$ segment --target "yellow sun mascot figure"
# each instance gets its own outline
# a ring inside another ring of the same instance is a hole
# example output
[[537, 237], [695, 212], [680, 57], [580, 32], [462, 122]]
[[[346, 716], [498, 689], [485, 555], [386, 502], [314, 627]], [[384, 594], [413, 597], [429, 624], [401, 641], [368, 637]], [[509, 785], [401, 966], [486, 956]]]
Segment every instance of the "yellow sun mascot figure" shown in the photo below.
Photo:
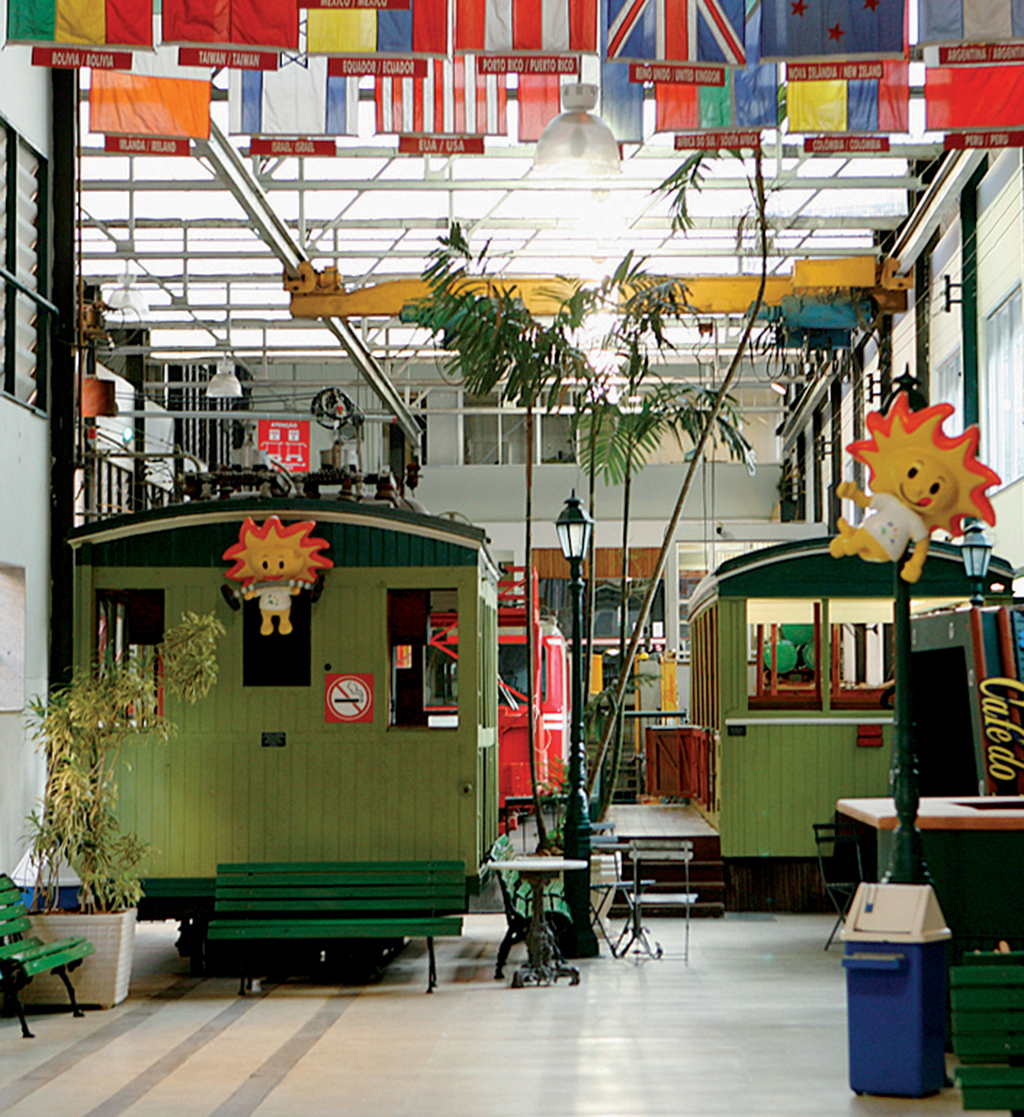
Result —
[[979, 518], [994, 526], [996, 516], [984, 491], [1001, 481], [995, 472], [978, 461], [975, 455], [980, 435], [976, 425], [955, 438], [944, 434], [942, 425], [955, 409], [945, 402], [912, 412], [906, 393], [900, 393], [886, 413], [870, 412], [865, 421], [872, 438], [850, 444], [847, 449], [855, 459], [869, 468], [870, 497], [851, 482], [841, 482], [836, 494], [871, 512], [857, 529], [841, 518], [837, 521], [840, 534], [830, 542], [831, 556], [859, 555], [865, 561], [898, 562], [910, 545], [914, 549], [901, 570], [901, 577], [910, 584], [919, 581], [932, 532], [940, 529], [959, 536], [965, 518]]
[[316, 522], [306, 521], [284, 526], [278, 516], [271, 516], [260, 526], [247, 516], [239, 533], [239, 541], [224, 552], [223, 559], [236, 563], [224, 576], [242, 583], [241, 593], [246, 601], [258, 597], [262, 620], [260, 632], [263, 636], [273, 634], [275, 618], [279, 634], [288, 635], [294, 630], [291, 621], [291, 598], [299, 594], [303, 588], [312, 589], [316, 583], [318, 571], [333, 567], [333, 562], [320, 552], [328, 546], [325, 540], [310, 536]]

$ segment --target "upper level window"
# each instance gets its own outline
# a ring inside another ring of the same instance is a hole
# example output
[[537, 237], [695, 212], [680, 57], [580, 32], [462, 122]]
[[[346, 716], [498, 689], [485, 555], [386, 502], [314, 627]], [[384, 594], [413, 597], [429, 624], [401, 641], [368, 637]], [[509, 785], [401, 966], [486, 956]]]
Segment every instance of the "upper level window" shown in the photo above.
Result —
[[49, 300], [47, 227], [48, 195], [46, 161], [6, 124], [0, 121], [0, 246], [0, 351], [2, 355], [2, 379], [0, 383], [3, 392], [35, 407], [46, 408], [47, 342], [53, 305]]
[[982, 383], [984, 420], [983, 425], [983, 460], [999, 473], [1005, 485], [1024, 475], [1024, 329], [1022, 325], [1022, 299], [1019, 287], [986, 320], [986, 373]]

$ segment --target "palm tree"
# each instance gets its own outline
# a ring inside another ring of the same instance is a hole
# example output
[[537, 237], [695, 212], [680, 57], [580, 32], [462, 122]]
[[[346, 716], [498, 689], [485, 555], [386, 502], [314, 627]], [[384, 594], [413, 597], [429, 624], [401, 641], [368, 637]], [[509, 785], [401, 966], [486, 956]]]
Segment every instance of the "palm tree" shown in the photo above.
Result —
[[[550, 410], [564, 399], [567, 388], [582, 376], [587, 357], [574, 341], [586, 308], [578, 285], [568, 287], [569, 293], [551, 319], [543, 321], [529, 310], [513, 285], [487, 282], [485, 249], [474, 258], [459, 225], [453, 224], [447, 236], [441, 238], [424, 273], [431, 295], [415, 309], [415, 319], [438, 337], [449, 354], [444, 362], [445, 371], [457, 379], [471, 395], [498, 393], [501, 400], [524, 408], [527, 446], [525, 528], [527, 616], [533, 616], [532, 520], [534, 419], [537, 406]], [[527, 654], [530, 667], [527, 674], [528, 744], [531, 780], [540, 849], [547, 846], [547, 835], [539, 800], [535, 744], [536, 724], [533, 667], [536, 660], [533, 627], [527, 623]]]

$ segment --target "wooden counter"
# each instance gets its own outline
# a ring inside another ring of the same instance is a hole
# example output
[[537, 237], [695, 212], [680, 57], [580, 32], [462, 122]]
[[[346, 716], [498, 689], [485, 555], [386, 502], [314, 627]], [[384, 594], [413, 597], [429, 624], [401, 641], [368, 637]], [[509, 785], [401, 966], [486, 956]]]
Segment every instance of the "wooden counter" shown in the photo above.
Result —
[[[916, 826], [921, 830], [1024, 831], [1024, 799], [1017, 797], [979, 797], [921, 798]], [[880, 830], [895, 830], [898, 820], [893, 798], [873, 798], [839, 799], [836, 809], [842, 814]]]

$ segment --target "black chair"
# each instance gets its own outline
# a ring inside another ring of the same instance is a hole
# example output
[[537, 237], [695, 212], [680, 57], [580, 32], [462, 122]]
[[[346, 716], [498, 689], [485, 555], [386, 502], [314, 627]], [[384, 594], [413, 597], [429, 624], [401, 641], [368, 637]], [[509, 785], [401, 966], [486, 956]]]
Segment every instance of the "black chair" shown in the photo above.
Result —
[[824, 948], [828, 950], [837, 932], [844, 921], [856, 890], [864, 878], [860, 838], [857, 828], [851, 824], [835, 823], [813, 824], [819, 866], [823, 885], [837, 912], [837, 918]]

